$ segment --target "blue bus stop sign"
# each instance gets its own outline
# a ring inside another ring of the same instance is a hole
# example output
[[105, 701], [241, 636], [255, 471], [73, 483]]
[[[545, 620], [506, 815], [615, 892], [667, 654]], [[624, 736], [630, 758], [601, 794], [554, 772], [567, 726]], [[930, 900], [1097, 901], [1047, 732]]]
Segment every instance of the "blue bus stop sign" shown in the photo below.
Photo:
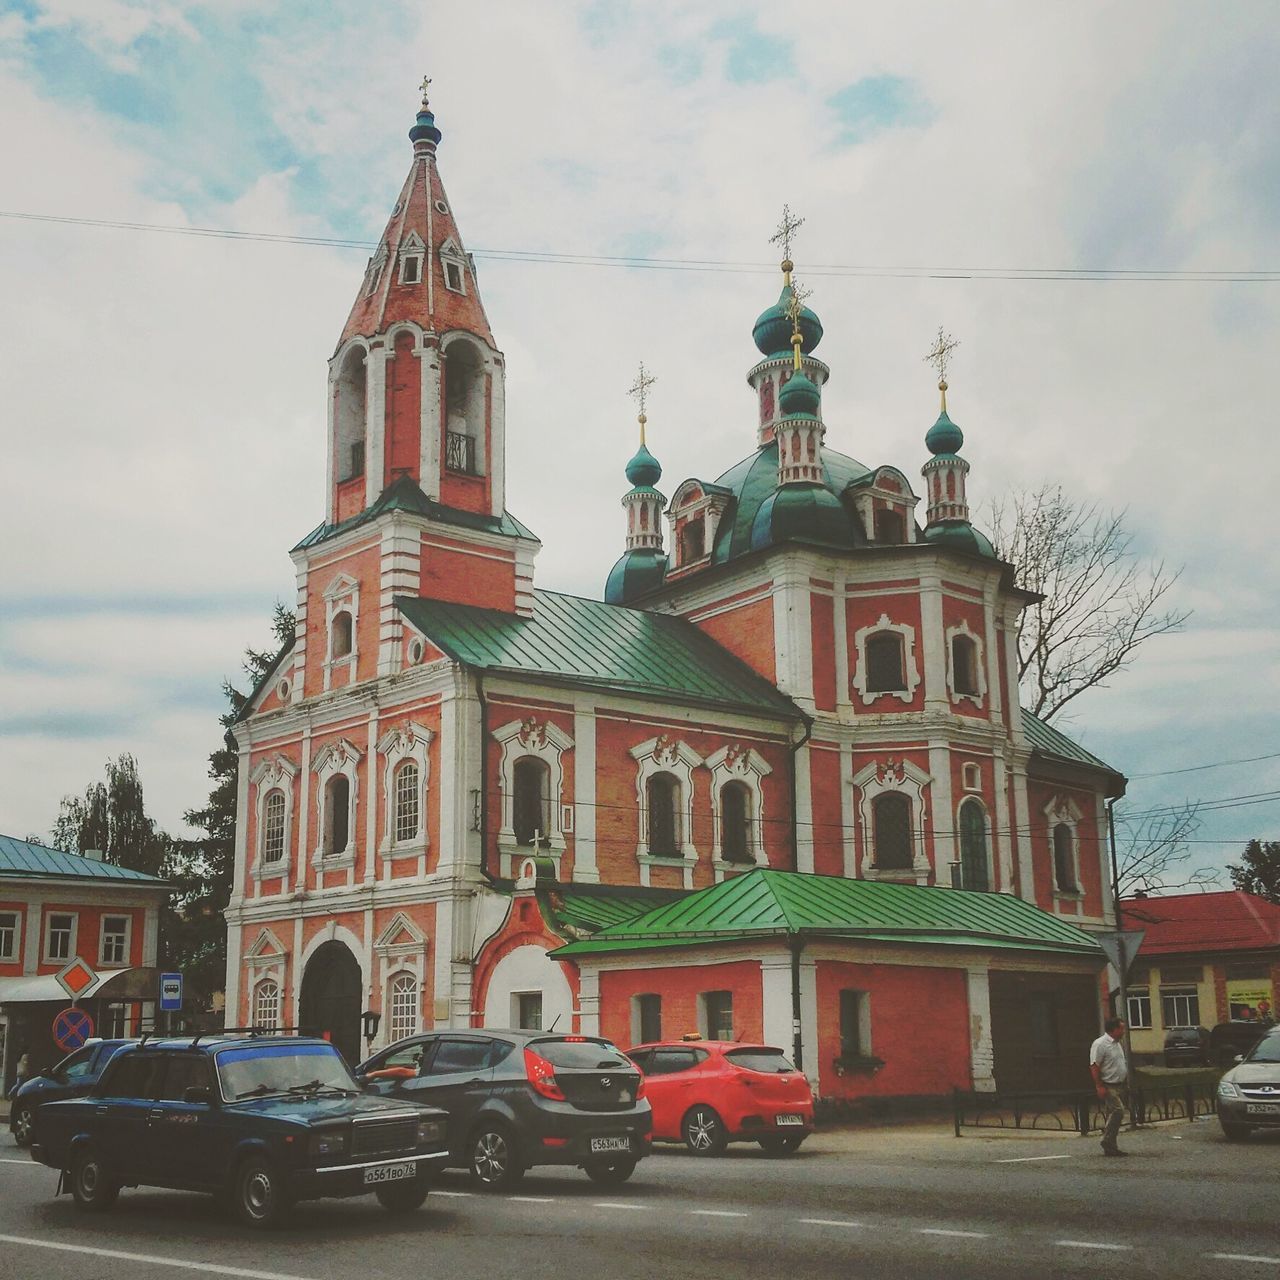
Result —
[[177, 1011], [182, 1008], [183, 998], [183, 975], [179, 972], [160, 974], [159, 1005], [160, 1011]]

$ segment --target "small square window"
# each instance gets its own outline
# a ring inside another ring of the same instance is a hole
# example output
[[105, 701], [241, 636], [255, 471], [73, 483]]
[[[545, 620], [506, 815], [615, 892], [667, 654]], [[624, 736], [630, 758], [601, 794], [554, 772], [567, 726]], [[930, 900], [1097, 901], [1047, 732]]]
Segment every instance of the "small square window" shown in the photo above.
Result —
[[400, 280], [402, 284], [410, 285], [419, 283], [421, 279], [421, 257], [416, 255], [406, 257], [402, 260]]
[[519, 993], [515, 996], [517, 1027], [521, 1029], [532, 1030], [542, 1030], [543, 1000], [541, 991], [530, 993]]
[[734, 1037], [733, 1014], [733, 1000], [731, 991], [709, 991], [701, 994], [700, 999], [703, 1017], [703, 1033], [708, 1040], [732, 1041]]
[[71, 959], [74, 951], [76, 917], [72, 914], [54, 913], [47, 918], [45, 956], [47, 961], [67, 961]]
[[446, 287], [452, 291], [462, 293], [464, 289], [462, 270], [458, 262], [444, 261], [444, 276]]
[[19, 925], [20, 917], [18, 913], [13, 911], [0, 912], [0, 962], [11, 962], [16, 960], [18, 956]]
[[110, 915], [102, 917], [99, 961], [105, 965], [123, 964], [127, 962], [130, 925], [129, 917], [120, 915]]

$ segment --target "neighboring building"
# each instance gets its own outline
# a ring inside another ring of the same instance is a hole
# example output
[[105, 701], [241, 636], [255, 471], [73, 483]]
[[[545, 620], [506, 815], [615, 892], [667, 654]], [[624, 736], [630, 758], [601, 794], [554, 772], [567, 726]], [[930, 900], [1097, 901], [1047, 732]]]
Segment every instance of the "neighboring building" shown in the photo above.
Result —
[[55, 1014], [72, 1003], [54, 976], [78, 956], [100, 977], [77, 1002], [92, 1016], [97, 1034], [107, 1037], [135, 1034], [141, 1018], [151, 1016], [156, 993], [159, 913], [170, 887], [154, 877], [102, 861], [100, 856], [71, 854], [28, 841], [0, 835], [0, 1077], [8, 1088], [19, 1056], [25, 1049], [36, 1069], [64, 1056], [52, 1040], [51, 1028]]
[[1127, 898], [1122, 903], [1123, 928], [1146, 931], [1128, 982], [1128, 1015], [1134, 1052], [1161, 1053], [1165, 1031], [1174, 1027], [1211, 1027], [1222, 1022], [1276, 1019], [1275, 993], [1280, 986], [1280, 906], [1254, 895], [1236, 890]]
[[[826, 447], [817, 315], [795, 307], [787, 261], [781, 297], [754, 324], [753, 421], [743, 425], [745, 457], [713, 481], [685, 480], [670, 502], [674, 555], [663, 552], [661, 468], [644, 443], [626, 468], [626, 545], [599, 602], [536, 588], [537, 538], [505, 509], [505, 372], [435, 159], [441, 134], [425, 101], [411, 132], [414, 160], [330, 361], [326, 519], [294, 548], [298, 627], [234, 726], [240, 750], [237, 871], [228, 917], [228, 1018], [327, 1029], [348, 1056], [361, 1055], [360, 1012], [382, 1013], [375, 1044], [429, 1026], [540, 1024], [624, 1034], [640, 996], [663, 995], [663, 1034], [692, 1031], [697, 993], [735, 990], [735, 1004], [702, 1008], [704, 1030], [792, 1036], [787, 916], [767, 942], [746, 930], [709, 951], [668, 938], [636, 968], [668, 971], [661, 990], [616, 977], [629, 948], [551, 952], [566, 941], [695, 893], [736, 895], [755, 871], [788, 871], [788, 885], [852, 882], [878, 933], [864, 936], [838, 911], [804, 927], [800, 1052], [820, 1087], [857, 1092], [863, 1078], [826, 1069], [844, 1006], [849, 1043], [895, 1050], [879, 1082], [908, 1093], [992, 1080], [1003, 1056], [991, 1028], [1008, 1027], [1007, 1078], [1049, 1078], [1097, 1032], [1100, 955], [1082, 930], [1113, 926], [1103, 808], [1124, 779], [1017, 704], [1016, 629], [1028, 596], [968, 519], [961, 433], [944, 409], [925, 437], [926, 518], [903, 470], [860, 462]], [[917, 1008], [921, 1040], [948, 1064], [927, 1080], [901, 1077], [894, 1008]], [[538, 907], [534, 863], [573, 901], [572, 935]], [[547, 477], [566, 493], [575, 481], [549, 460]], [[711, 969], [725, 965], [735, 976], [707, 989]]]

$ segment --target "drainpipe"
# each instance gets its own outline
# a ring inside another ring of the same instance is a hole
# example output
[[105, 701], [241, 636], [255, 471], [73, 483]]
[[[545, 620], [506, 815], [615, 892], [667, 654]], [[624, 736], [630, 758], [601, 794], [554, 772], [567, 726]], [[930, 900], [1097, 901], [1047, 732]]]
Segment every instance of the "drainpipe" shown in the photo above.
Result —
[[798, 871], [798, 830], [797, 811], [798, 789], [796, 762], [799, 750], [807, 744], [812, 734], [813, 722], [808, 716], [803, 716], [804, 732], [800, 740], [790, 745], [790, 767], [789, 774], [790, 796], [790, 825], [791, 871]]
[[798, 1070], [804, 1071], [802, 1039], [800, 962], [800, 956], [804, 946], [803, 939], [797, 934], [788, 934], [788, 945], [791, 955], [791, 991], [793, 1042], [793, 1057], [795, 1065]]
[[487, 732], [488, 706], [484, 692], [484, 673], [482, 669], [476, 669], [476, 688], [480, 711], [480, 764], [478, 821], [481, 843], [480, 871], [483, 877], [491, 886], [495, 884], [495, 878], [491, 873], [488, 866], [488, 801], [487, 778]]

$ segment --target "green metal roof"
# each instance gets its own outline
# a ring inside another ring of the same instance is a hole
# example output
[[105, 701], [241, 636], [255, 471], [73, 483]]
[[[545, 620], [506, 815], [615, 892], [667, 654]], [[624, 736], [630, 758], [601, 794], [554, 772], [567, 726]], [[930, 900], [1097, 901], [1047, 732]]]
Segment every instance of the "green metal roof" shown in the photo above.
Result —
[[412, 597], [397, 597], [396, 604], [406, 618], [451, 658], [474, 668], [540, 676], [643, 695], [657, 694], [682, 700], [740, 708], [795, 719], [803, 718], [798, 708], [775, 687], [693, 625], [683, 619], [537, 589], [532, 618], [478, 607]]
[[593, 937], [559, 948], [554, 954], [565, 957], [645, 948], [794, 936], [849, 937], [875, 941], [1069, 953], [1101, 961], [1102, 953], [1089, 933], [1012, 895], [852, 879], [764, 869], [756, 869], [599, 931]]
[[123, 881], [143, 885], [164, 886], [165, 882], [159, 878], [134, 870], [55, 849], [38, 843], [0, 835], [0, 877]]
[[386, 512], [400, 510], [424, 516], [436, 522], [461, 528], [504, 536], [538, 540], [530, 530], [508, 513], [495, 517], [446, 506], [430, 499], [409, 476], [400, 476], [388, 486], [372, 505], [346, 520], [336, 524], [321, 524], [294, 547], [295, 551], [313, 546], [375, 520]]
[[1102, 769], [1119, 777], [1119, 772], [1025, 708], [1022, 708], [1023, 725], [1028, 741], [1035, 751], [1045, 756]]
[[539, 894], [549, 926], [571, 937], [574, 932], [589, 934], [643, 915], [653, 907], [666, 904], [687, 895], [685, 890], [639, 887], [570, 885], [550, 884]]

